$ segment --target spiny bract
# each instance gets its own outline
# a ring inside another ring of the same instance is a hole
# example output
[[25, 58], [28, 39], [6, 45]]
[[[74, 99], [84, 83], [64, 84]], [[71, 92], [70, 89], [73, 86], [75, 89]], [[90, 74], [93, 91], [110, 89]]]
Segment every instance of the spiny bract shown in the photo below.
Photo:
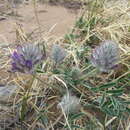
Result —
[[91, 62], [93, 66], [98, 68], [101, 72], [108, 72], [112, 69], [114, 69], [117, 65], [118, 62], [120, 58], [119, 53], [119, 49], [118, 44], [117, 44], [114, 42], [110, 40], [105, 40], [107, 41], [102, 42], [100, 46], [96, 47], [93, 51], [91, 57]]
[[80, 108], [80, 100], [75, 96], [74, 96], [69, 92], [63, 96], [61, 101], [58, 105], [58, 107], [62, 108], [62, 109], [66, 114], [73, 113], [79, 110]]
[[67, 53], [64, 48], [63, 49], [60, 45], [54, 44], [52, 48], [52, 53], [51, 58], [56, 62], [54, 63], [59, 63], [63, 61], [67, 54]]
[[38, 45], [32, 44], [28, 43], [30, 44], [25, 44], [22, 46], [18, 46], [16, 50], [13, 53], [11, 57], [12, 59], [12, 71], [15, 72], [29, 73], [33, 73], [35, 69], [36, 68], [34, 68], [36, 64], [40, 63], [43, 59], [45, 55], [44, 56], [44, 52], [42, 52], [42, 51], [39, 47]]

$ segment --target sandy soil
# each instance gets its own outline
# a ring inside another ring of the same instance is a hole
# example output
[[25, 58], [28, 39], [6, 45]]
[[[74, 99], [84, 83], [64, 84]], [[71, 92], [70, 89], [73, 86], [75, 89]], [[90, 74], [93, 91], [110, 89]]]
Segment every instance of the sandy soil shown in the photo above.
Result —
[[[21, 5], [17, 6], [17, 8], [12, 10], [16, 13], [17, 11], [18, 16], [12, 16], [11, 13], [11, 9], [7, 9], [6, 5], [4, 3], [0, 3], [0, 43], [3, 42], [10, 43], [15, 41], [16, 37], [16, 23], [21, 24], [24, 29], [26, 33], [30, 33], [37, 29], [38, 28], [38, 24], [36, 19], [34, 11], [34, 7], [32, 3], [30, 3], [27, 5]], [[54, 27], [50, 34], [51, 35], [53, 35], [57, 37], [62, 36], [71, 28], [74, 23], [76, 17], [76, 13], [72, 12], [69, 10], [63, 7], [59, 6], [54, 6], [42, 4], [37, 4], [37, 12], [40, 23], [40, 26], [43, 32], [47, 32], [53, 27]]]
[[[16, 44], [16, 27], [17, 29], [16, 23], [20, 24], [26, 33], [27, 34], [33, 32], [35, 33], [32, 35], [35, 40], [40, 37], [39, 36], [38, 34], [39, 28], [34, 11], [34, 7], [32, 3], [31, 3], [27, 5], [25, 4], [17, 6], [17, 8], [15, 9], [13, 9], [14, 12], [18, 14], [17, 17], [15, 14], [15, 16], [11, 14], [12, 9], [7, 8], [7, 7], [4, 1], [0, 0], [0, 73], [4, 74], [2, 75], [0, 75], [0, 84], [4, 84], [6, 83], [8, 78], [10, 79], [7, 71], [8, 69], [5, 65], [6, 65], [6, 61], [8, 64], [8, 60], [10, 53], [10, 49], [7, 48], [10, 46], [12, 46]], [[42, 34], [46, 34], [52, 27], [54, 27], [48, 36], [54, 37], [54, 39], [62, 36], [69, 31], [74, 24], [77, 15], [74, 11], [70, 10], [67, 9], [62, 6], [54, 6], [42, 4], [37, 4], [37, 13], [39, 20], [42, 33]], [[7, 68], [5, 69], [4, 69], [5, 67]]]

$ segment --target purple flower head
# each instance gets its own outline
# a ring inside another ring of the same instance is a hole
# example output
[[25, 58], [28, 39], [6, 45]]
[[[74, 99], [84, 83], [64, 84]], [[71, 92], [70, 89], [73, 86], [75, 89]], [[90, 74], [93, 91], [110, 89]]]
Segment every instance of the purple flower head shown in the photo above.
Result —
[[114, 42], [110, 40], [105, 40], [107, 41], [102, 42], [100, 46], [96, 47], [93, 51], [91, 57], [91, 62], [93, 66], [97, 68], [102, 72], [108, 72], [116, 67], [119, 60], [120, 59], [119, 50], [118, 44], [117, 44]]
[[33, 73], [35, 69], [35, 65], [39, 64], [43, 59], [45, 55], [44, 54], [41, 49], [40, 49], [38, 45], [32, 44], [26, 44], [22, 46], [18, 46], [16, 50], [13, 53], [11, 57], [13, 59], [11, 60], [12, 66], [12, 71], [15, 72], [29, 73]]

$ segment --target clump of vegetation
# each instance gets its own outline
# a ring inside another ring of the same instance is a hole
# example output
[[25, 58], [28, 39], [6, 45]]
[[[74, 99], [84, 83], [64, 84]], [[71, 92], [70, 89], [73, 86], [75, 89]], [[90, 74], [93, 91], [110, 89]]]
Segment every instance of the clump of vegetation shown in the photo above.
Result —
[[[20, 128], [25, 129], [37, 129], [35, 130], [44, 129], [50, 130], [52, 129], [56, 130], [60, 129], [79, 130], [85, 129], [86, 130], [123, 129], [130, 130], [130, 98], [129, 94], [130, 80], [130, 61], [129, 30], [130, 26], [129, 19], [129, 3], [125, 5], [119, 2], [115, 2], [104, 0], [92, 0], [87, 2], [83, 12], [76, 22], [75, 26], [70, 33], [66, 34], [64, 38], [57, 41], [60, 45], [56, 44], [55, 43], [51, 50], [48, 45], [48, 41], [40, 36], [40, 40], [35, 42], [38, 44], [33, 44], [33, 42], [20, 45], [21, 47], [12, 52], [12, 57], [11, 61], [13, 70], [16, 73], [9, 72], [12, 76], [8, 84], [11, 83], [18, 85], [19, 87], [16, 92], [14, 100], [10, 104], [9, 118], [5, 120], [1, 126], [3, 128], [9, 129], [11, 128], [16, 129]], [[30, 42], [25, 34], [26, 38], [21, 40], [21, 42]], [[16, 119], [11, 122], [12, 117]], [[3, 124], [6, 122], [10, 124], [7, 125]]]

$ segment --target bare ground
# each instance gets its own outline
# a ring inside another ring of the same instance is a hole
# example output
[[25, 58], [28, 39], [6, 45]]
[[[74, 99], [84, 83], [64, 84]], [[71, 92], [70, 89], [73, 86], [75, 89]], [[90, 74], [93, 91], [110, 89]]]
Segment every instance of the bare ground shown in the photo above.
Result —
[[[16, 38], [16, 23], [21, 25], [25, 32], [28, 33], [34, 32], [34, 31], [38, 29], [39, 26], [35, 15], [34, 5], [32, 3], [25, 5], [27, 4], [20, 5], [15, 9], [10, 9], [6, 7], [6, 4], [1, 2], [0, 5], [0, 43], [3, 42], [10, 43], [15, 42]], [[43, 32], [47, 32], [52, 28], [53, 28], [50, 33], [51, 36], [55, 36], [58, 37], [62, 36], [71, 28], [74, 23], [76, 17], [76, 13], [73, 12], [73, 13], [69, 10], [63, 7], [59, 6], [53, 6], [45, 4], [37, 4], [37, 13], [40, 25], [40, 27]], [[12, 12], [13, 10], [13, 14]]]

